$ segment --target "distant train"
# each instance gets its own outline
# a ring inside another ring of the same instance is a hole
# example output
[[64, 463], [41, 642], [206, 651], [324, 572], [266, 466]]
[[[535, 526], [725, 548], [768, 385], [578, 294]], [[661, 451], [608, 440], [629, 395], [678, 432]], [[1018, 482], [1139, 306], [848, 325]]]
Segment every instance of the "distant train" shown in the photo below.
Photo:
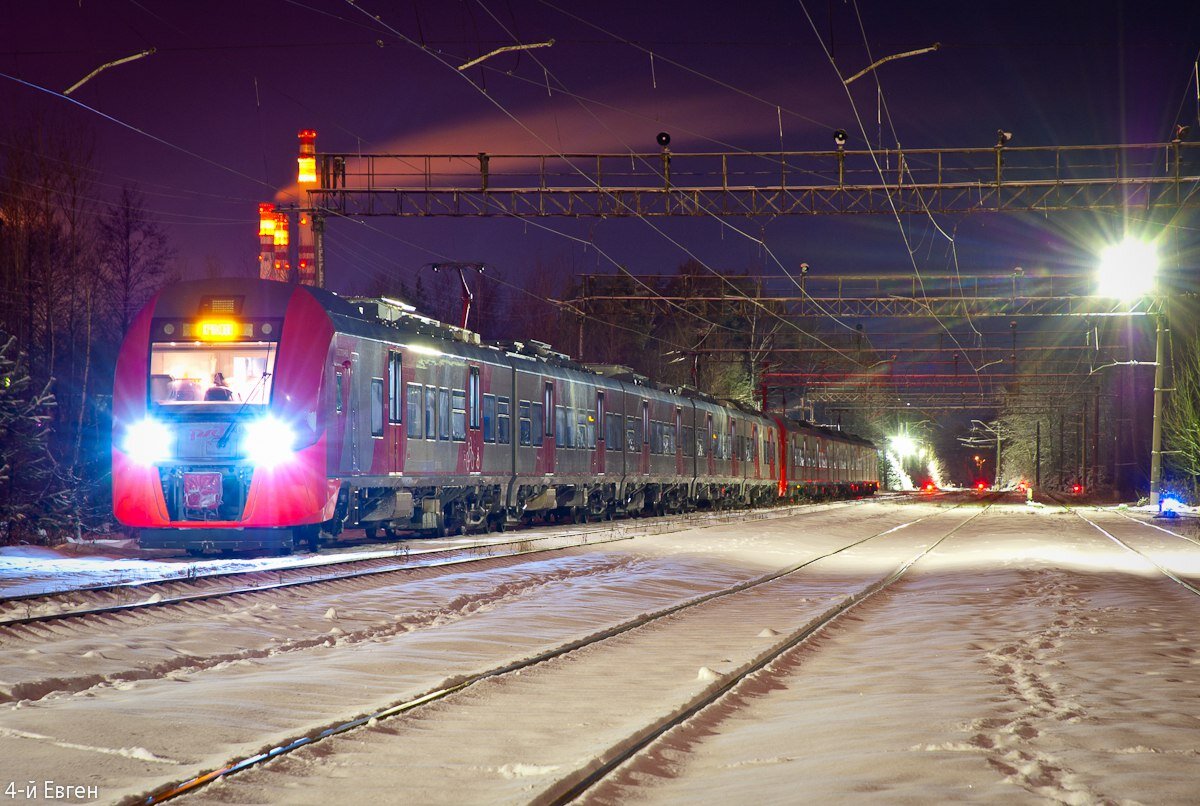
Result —
[[429, 320], [397, 301], [342, 298], [322, 289], [262, 280], [210, 280], [178, 283], [162, 291], [137, 315], [118, 356], [113, 399], [113, 487], [115, 516], [125, 525], [139, 529], [142, 546], [182, 548], [194, 553], [223, 550], [288, 550], [358, 526], [370, 534], [416, 529], [438, 534], [497, 530], [526, 517], [580, 520], [765, 504], [802, 498], [872, 495], [878, 488], [876, 451], [871, 443], [843, 432], [769, 416], [689, 390], [664, 389], [622, 367], [583, 367], [537, 342], [483, 345], [476, 334]]

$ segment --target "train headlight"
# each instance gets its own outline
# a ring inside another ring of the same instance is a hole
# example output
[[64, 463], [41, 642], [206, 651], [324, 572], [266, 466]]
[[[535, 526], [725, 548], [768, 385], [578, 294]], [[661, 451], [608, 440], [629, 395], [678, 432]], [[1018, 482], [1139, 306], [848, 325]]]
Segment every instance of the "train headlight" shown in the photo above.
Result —
[[170, 458], [172, 433], [166, 425], [154, 419], [146, 419], [132, 425], [127, 429], [122, 448], [136, 464], [148, 466]]
[[295, 433], [288, 425], [272, 417], [266, 417], [245, 424], [243, 443], [246, 457], [258, 467], [271, 468], [289, 461], [294, 456]]

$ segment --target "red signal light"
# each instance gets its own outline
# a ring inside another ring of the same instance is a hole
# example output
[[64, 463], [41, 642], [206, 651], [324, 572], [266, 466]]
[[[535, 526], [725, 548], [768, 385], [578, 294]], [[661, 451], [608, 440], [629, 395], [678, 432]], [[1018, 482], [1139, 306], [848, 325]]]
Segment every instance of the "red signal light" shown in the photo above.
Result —
[[1082, 485], [1078, 484], [1075, 484], [1072, 489], [1073, 493], [1078, 494], [1082, 493], [1083, 489]]
[[986, 482], [982, 481], [981, 481], [976, 484], [977, 489], [982, 490], [986, 490], [987, 486]]

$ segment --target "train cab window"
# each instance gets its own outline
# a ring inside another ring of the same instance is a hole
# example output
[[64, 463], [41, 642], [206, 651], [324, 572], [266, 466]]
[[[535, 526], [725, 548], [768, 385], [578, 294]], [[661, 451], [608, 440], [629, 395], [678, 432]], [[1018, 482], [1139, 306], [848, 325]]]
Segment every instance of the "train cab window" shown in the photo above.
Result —
[[436, 407], [437, 391], [435, 387], [431, 386], [426, 386], [424, 395], [425, 411], [425, 422], [424, 435], [426, 440], [435, 440], [437, 437], [437, 424]]
[[621, 451], [623, 447], [622, 431], [621, 424], [621, 415], [613, 413], [605, 413], [605, 437], [606, 449], [610, 451]]
[[266, 405], [270, 400], [277, 344], [270, 342], [182, 343], [151, 343], [147, 393], [152, 406], [169, 407], [184, 404], [191, 406]]
[[510, 400], [506, 397], [498, 397], [496, 405], [496, 429], [497, 443], [506, 445], [511, 443], [510, 408]]
[[534, 402], [531, 406], [531, 422], [532, 444], [535, 446], [542, 446], [547, 427], [544, 404]]
[[450, 436], [450, 391], [446, 388], [438, 388], [438, 438], [440, 441], [449, 440]]
[[470, 429], [480, 429], [480, 395], [481, 391], [480, 380], [480, 371], [479, 367], [470, 367], [468, 381], [469, 407], [469, 417]]
[[483, 438], [484, 442], [491, 443], [495, 442], [496, 399], [494, 395], [489, 395], [485, 394], [482, 398], [482, 422]]
[[452, 393], [451, 415], [452, 437], [454, 441], [464, 441], [466, 437], [467, 416], [466, 409], [467, 396], [465, 391], [455, 389]]
[[392, 424], [402, 422], [403, 409], [402, 390], [402, 354], [394, 351], [389, 351], [388, 378], [389, 420]]
[[371, 378], [371, 436], [382, 437], [384, 432], [384, 378]]
[[406, 413], [407, 419], [407, 437], [416, 439], [422, 437], [421, 415], [422, 385], [409, 383], [407, 387]]
[[529, 401], [520, 401], [518, 413], [519, 415], [519, 445], [524, 446], [531, 446], [532, 427], [531, 412], [531, 405]]

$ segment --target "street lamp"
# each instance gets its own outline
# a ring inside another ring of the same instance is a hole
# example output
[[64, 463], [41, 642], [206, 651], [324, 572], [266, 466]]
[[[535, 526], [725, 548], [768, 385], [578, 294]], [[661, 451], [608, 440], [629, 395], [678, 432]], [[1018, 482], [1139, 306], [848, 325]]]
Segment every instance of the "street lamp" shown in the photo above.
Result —
[[914, 440], [906, 434], [900, 434], [890, 438], [891, 447], [898, 457], [904, 458], [913, 454], [916, 452], [916, 444]]
[[[1156, 291], [1156, 277], [1159, 266], [1157, 251], [1153, 243], [1127, 238], [1119, 243], [1109, 246], [1102, 251], [1098, 271], [1097, 295], [1131, 303], [1141, 298], [1154, 295]], [[1160, 500], [1161, 476], [1161, 430], [1165, 351], [1165, 335], [1168, 331], [1164, 310], [1156, 315], [1156, 348], [1153, 397], [1150, 504], [1157, 507]]]
[[1101, 252], [1097, 278], [1097, 295], [1128, 302], [1152, 294], [1159, 263], [1157, 252], [1153, 243], [1127, 238], [1119, 243], [1108, 246]]

